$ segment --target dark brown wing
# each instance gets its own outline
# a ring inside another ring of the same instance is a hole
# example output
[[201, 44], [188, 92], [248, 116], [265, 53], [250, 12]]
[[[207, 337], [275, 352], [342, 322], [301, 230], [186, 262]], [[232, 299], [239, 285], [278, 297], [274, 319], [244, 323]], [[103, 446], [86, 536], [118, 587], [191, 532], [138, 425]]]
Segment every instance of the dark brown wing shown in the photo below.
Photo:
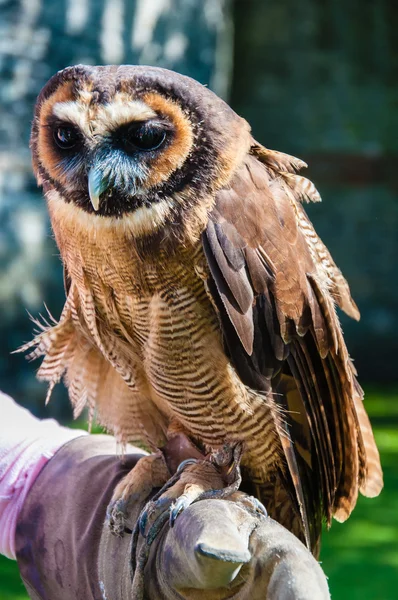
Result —
[[254, 142], [252, 152], [229, 186], [219, 192], [202, 239], [211, 274], [209, 288], [218, 311], [227, 350], [238, 373], [245, 384], [264, 392], [274, 392], [273, 399], [284, 411], [284, 431], [279, 432], [287, 463], [281, 476], [301, 518], [307, 544], [316, 550], [323, 516], [330, 523], [332, 516], [345, 521], [355, 505], [359, 489], [365, 495], [376, 496], [383, 485], [378, 453], [368, 419], [362, 403], [362, 392], [355, 378], [355, 373], [347, 352], [334, 306], [335, 302], [352, 317], [360, 318], [350, 294], [348, 285], [314, 230], [301, 204], [302, 199], [320, 199], [312, 182], [295, 174], [295, 170], [306, 165], [297, 159], [265, 149]]

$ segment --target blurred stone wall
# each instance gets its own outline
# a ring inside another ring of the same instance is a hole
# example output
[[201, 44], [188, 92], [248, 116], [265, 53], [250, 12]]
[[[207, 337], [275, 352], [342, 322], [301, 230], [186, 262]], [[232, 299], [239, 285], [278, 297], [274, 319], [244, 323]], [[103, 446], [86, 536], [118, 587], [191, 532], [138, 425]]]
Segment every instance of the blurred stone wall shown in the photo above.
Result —
[[384, 383], [398, 380], [396, 357], [398, 353], [398, 172], [396, 167], [398, 154], [398, 3], [389, 1], [352, 0], [235, 0], [234, 11], [235, 35], [235, 59], [231, 102], [235, 110], [250, 121], [255, 137], [265, 145], [297, 155], [309, 163], [308, 174], [315, 182], [323, 198], [323, 204], [308, 206], [310, 217], [348, 279], [362, 315], [359, 324], [344, 318], [343, 323], [348, 345], [360, 374], [360, 380]]
[[[51, 234], [44, 201], [33, 180], [28, 146], [31, 120], [36, 96], [47, 80], [58, 70], [76, 63], [97, 64], [151, 64], [173, 69], [189, 75], [210, 86], [221, 95], [227, 96], [232, 56], [232, 31], [229, 20], [228, 0], [0, 0], [0, 389], [12, 394], [21, 402], [27, 404], [38, 414], [43, 413], [45, 386], [36, 382], [34, 375], [39, 363], [28, 364], [22, 355], [10, 355], [12, 351], [31, 338], [33, 326], [26, 311], [38, 316], [45, 301], [55, 317], [59, 316], [64, 300], [61, 264]], [[62, 417], [69, 417], [64, 389], [58, 385], [47, 413]]]

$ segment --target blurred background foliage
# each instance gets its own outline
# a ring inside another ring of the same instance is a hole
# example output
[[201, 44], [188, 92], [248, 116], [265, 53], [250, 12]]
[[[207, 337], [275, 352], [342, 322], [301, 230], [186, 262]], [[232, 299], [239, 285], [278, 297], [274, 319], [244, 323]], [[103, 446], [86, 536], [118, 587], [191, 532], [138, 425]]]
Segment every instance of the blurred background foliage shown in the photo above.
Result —
[[[61, 263], [51, 234], [44, 202], [32, 178], [28, 141], [35, 98], [47, 79], [57, 70], [75, 63], [98, 64], [121, 63], [158, 65], [185, 73], [210, 86], [251, 123], [255, 137], [264, 145], [300, 156], [309, 163], [308, 175], [314, 180], [325, 202], [307, 208], [311, 218], [348, 280], [363, 317], [359, 324], [342, 319], [349, 348], [367, 393], [366, 405], [373, 419], [386, 477], [386, 489], [378, 500], [361, 499], [352, 519], [344, 525], [335, 524], [325, 540], [322, 556], [334, 598], [384, 600], [396, 598], [398, 582], [398, 524], [396, 492], [398, 488], [398, 409], [396, 400], [398, 340], [398, 282], [396, 266], [398, 251], [397, 155], [398, 151], [398, 3], [390, 0], [139, 0], [0, 0], [0, 387], [41, 416], [53, 415], [68, 423], [71, 415], [64, 389], [59, 385], [47, 410], [43, 405], [45, 390], [34, 378], [37, 365], [10, 353], [33, 335], [27, 311], [37, 316], [45, 301], [53, 315], [58, 318], [64, 301]], [[0, 600], [25, 598], [11, 561], [0, 561]]]

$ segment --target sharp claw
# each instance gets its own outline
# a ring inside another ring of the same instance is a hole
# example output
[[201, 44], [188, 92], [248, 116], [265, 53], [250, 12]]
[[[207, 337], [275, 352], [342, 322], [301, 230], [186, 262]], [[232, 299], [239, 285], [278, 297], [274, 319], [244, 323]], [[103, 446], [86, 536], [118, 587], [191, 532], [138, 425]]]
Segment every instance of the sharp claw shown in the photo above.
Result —
[[139, 519], [139, 528], [140, 534], [145, 538], [146, 536], [146, 532], [145, 534], [148, 517], [148, 512], [146, 509], [142, 514]]
[[[155, 501], [150, 501], [145, 507], [139, 518], [139, 530], [142, 537], [147, 538], [150, 532], [146, 533], [146, 529], [150, 518], [153, 514], [159, 511], [166, 514], [168, 519], [169, 512], [168, 509], [170, 505], [170, 499], [166, 497], [161, 497]], [[154, 525], [151, 526], [150, 531], [157, 521], [159, 517], [155, 521]]]
[[181, 472], [186, 466], [193, 464], [196, 464], [200, 461], [197, 459], [190, 458], [181, 462], [177, 468], [177, 473]]
[[242, 506], [251, 511], [262, 515], [268, 518], [268, 513], [265, 507], [256, 497], [252, 496], [244, 496], [239, 502]]
[[183, 497], [180, 497], [171, 507], [170, 509], [169, 524], [171, 528], [174, 526], [176, 520], [179, 515], [187, 506], [186, 499], [183, 499]]
[[257, 511], [262, 514], [266, 517], [268, 516], [268, 513], [265, 507], [264, 506], [257, 498], [253, 497], [252, 496], [253, 504], [254, 504]]

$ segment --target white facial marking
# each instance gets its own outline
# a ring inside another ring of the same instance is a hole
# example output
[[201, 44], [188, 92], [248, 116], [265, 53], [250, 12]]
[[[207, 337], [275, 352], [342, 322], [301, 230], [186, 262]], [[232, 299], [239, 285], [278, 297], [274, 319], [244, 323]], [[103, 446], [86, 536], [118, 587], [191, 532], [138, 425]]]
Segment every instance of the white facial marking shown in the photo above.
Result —
[[60, 102], [55, 104], [53, 108], [53, 113], [59, 120], [70, 122], [74, 124], [88, 137], [95, 135], [108, 135], [111, 130], [132, 121], [142, 121], [157, 117], [156, 113], [147, 105], [143, 102], [139, 100], [132, 100], [124, 93], [116, 94], [109, 104], [91, 106], [89, 102], [91, 94], [84, 90], [79, 99], [75, 101]]

